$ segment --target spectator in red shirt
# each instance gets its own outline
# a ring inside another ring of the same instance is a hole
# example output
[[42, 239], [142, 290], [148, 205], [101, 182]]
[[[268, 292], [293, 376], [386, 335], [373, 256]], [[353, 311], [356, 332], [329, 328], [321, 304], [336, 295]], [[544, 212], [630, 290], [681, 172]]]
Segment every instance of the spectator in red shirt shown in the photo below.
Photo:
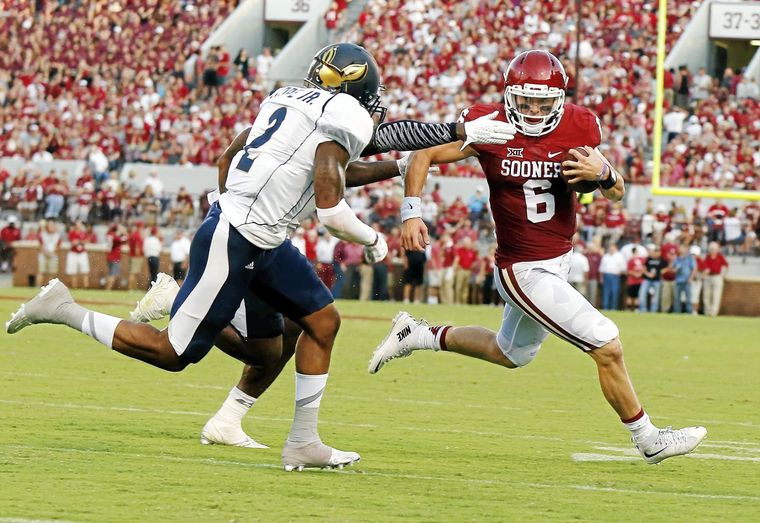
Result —
[[132, 230], [129, 234], [128, 239], [128, 245], [130, 261], [129, 260], [128, 290], [135, 290], [138, 276], [143, 273], [144, 261], [144, 252], [143, 248], [144, 238], [143, 231], [144, 223], [138, 220], [134, 224]]
[[120, 277], [121, 272], [122, 247], [128, 240], [125, 228], [120, 224], [112, 223], [106, 236], [108, 248], [107, 258], [108, 266], [108, 275], [106, 281], [106, 290], [112, 290], [117, 277]]
[[620, 239], [621, 238], [625, 228], [626, 220], [623, 209], [622, 202], [615, 202], [605, 217], [604, 224], [604, 231], [603, 236], [607, 238], [610, 244], [611, 243], [617, 244]]
[[173, 225], [177, 227], [186, 228], [189, 226], [189, 222], [194, 213], [193, 199], [184, 186], [179, 188], [179, 189], [174, 202], [169, 211], [169, 225]]
[[446, 222], [452, 225], [456, 225], [469, 215], [468, 209], [466, 205], [462, 200], [461, 196], [457, 196], [454, 202], [450, 205], [445, 214], [446, 218]]
[[708, 208], [708, 217], [707, 221], [708, 229], [708, 240], [722, 243], [724, 239], [724, 220], [729, 214], [729, 209], [724, 205], [720, 199], [717, 199], [714, 204]]
[[704, 311], [707, 316], [717, 316], [719, 312], [722, 298], [724, 279], [725, 274], [728, 268], [728, 264], [725, 258], [720, 252], [720, 248], [718, 242], [711, 242], [708, 246], [708, 255], [703, 259], [704, 275]]
[[627, 310], [634, 311], [638, 309], [639, 292], [643, 279], [645, 268], [645, 254], [638, 248], [634, 248], [632, 255], [627, 264], [627, 293], [626, 306]]
[[14, 254], [14, 248], [12, 247], [12, 243], [21, 239], [21, 232], [17, 224], [18, 219], [14, 216], [9, 216], [7, 225], [0, 231], [0, 271], [4, 273], [8, 271], [12, 266]]
[[689, 251], [696, 263], [696, 271], [693, 279], [690, 284], [691, 288], [690, 293], [691, 291], [692, 314], [697, 315], [698, 313], [704, 277], [704, 271], [705, 269], [704, 260], [701, 256], [701, 248], [697, 245], [692, 245]]
[[449, 233], [447, 232], [441, 235], [440, 240], [440, 244], [442, 252], [442, 259], [443, 277], [440, 292], [441, 303], [446, 304], [450, 304], [454, 303], [454, 289], [455, 267], [456, 249]]
[[88, 254], [85, 247], [88, 242], [88, 233], [85, 228], [83, 222], [77, 221], [68, 233], [68, 239], [70, 243], [70, 248], [66, 258], [66, 275], [70, 278], [72, 288], [79, 288], [79, 275], [82, 275], [82, 283], [84, 288], [89, 288], [89, 279], [90, 267]]
[[454, 289], [454, 299], [455, 303], [464, 304], [468, 304], [470, 278], [472, 267], [478, 256], [477, 252], [472, 245], [472, 240], [468, 237], [464, 237], [459, 245], [455, 250], [455, 257], [454, 264], [455, 268]]

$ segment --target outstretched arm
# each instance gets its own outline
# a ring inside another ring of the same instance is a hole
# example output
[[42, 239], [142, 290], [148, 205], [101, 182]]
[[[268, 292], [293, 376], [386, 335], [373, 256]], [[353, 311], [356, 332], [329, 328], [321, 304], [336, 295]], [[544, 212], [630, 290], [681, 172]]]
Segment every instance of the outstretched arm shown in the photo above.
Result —
[[401, 239], [402, 245], [405, 249], [421, 251], [430, 243], [427, 228], [421, 218], [421, 198], [427, 178], [429, 169], [432, 164], [451, 163], [473, 156], [477, 156], [477, 152], [470, 146], [462, 148], [462, 141], [414, 152], [410, 157], [405, 180], [405, 197], [401, 207], [402, 228]]
[[239, 133], [233, 141], [217, 160], [218, 174], [218, 186], [220, 194], [226, 192], [226, 187], [225, 186], [228, 173], [232, 160], [237, 153], [244, 148], [248, 136], [251, 129], [250, 126]]
[[383, 259], [387, 253], [387, 247], [383, 236], [357, 218], [343, 197], [344, 187], [344, 169], [349, 157], [348, 153], [345, 148], [333, 141], [323, 143], [318, 146], [315, 154], [314, 171], [314, 182], [315, 198], [318, 219], [334, 237], [366, 246], [365, 257], [371, 264]]
[[380, 124], [375, 130], [372, 140], [362, 153], [362, 157], [393, 150], [402, 151], [418, 150], [459, 141], [467, 143], [490, 144], [504, 144], [514, 138], [515, 128], [509, 123], [496, 120], [497, 111], [471, 121], [460, 123], [428, 123], [411, 120], [402, 120]]
[[389, 179], [399, 175], [399, 167], [395, 160], [390, 161], [368, 162], [359, 161], [350, 163], [347, 167], [345, 177], [346, 187], [357, 187]]

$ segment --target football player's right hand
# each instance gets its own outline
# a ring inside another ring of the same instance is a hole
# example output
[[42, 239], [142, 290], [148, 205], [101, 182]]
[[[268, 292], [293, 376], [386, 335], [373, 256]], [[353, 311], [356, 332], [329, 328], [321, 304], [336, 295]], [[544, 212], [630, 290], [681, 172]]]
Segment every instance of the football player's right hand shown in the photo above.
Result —
[[404, 249], [414, 251], [424, 251], [426, 247], [430, 242], [427, 227], [421, 218], [411, 218], [403, 222], [401, 236], [401, 244]]
[[515, 128], [511, 123], [494, 120], [499, 112], [495, 111], [492, 113], [464, 123], [466, 138], [462, 149], [471, 143], [480, 144], [491, 144], [502, 145], [514, 139], [516, 132]]
[[383, 260], [388, 255], [388, 247], [384, 236], [382, 233], [376, 232], [377, 236], [375, 241], [373, 244], [365, 246], [364, 251], [364, 258], [367, 263], [374, 264]]

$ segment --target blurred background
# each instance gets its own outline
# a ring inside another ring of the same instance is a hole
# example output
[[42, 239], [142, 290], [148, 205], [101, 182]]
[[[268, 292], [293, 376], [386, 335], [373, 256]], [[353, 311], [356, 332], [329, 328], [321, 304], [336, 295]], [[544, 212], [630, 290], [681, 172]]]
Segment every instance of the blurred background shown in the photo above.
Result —
[[[578, 198], [578, 231], [570, 280], [600, 308], [700, 314], [760, 314], [759, 206], [756, 191], [760, 190], [760, 3], [668, 0], [659, 185], [703, 190], [699, 197], [653, 195], [651, 185], [654, 163], [658, 3], [644, 0], [580, 2], [398, 0], [254, 0], [205, 2], [161, 0], [95, 1], [0, 1], [0, 265], [3, 285], [40, 285], [56, 275], [74, 287], [145, 289], [159, 269], [183, 280], [192, 233], [208, 209], [206, 194], [216, 186], [215, 160], [233, 138], [256, 118], [260, 103], [274, 86], [299, 84], [314, 53], [331, 41], [353, 41], [373, 52], [383, 73], [388, 118], [453, 122], [470, 103], [503, 101], [503, 73], [514, 54], [537, 46], [559, 56], [570, 77], [568, 99], [592, 109], [603, 122], [603, 152], [629, 182], [625, 201], [615, 205], [595, 194]], [[484, 304], [498, 304], [491, 273], [494, 244], [487, 185], [477, 161], [444, 167], [430, 179], [422, 213], [434, 236], [426, 255], [403, 252], [398, 242], [400, 179], [348, 191], [347, 198], [357, 215], [389, 234], [390, 255], [384, 264], [363, 265], [360, 249], [330, 237], [312, 218], [292, 238], [338, 298]], [[685, 275], [677, 258], [688, 259], [696, 269]], [[663, 260], [655, 276], [646, 271]], [[711, 189], [731, 198], [713, 198]], [[398, 152], [376, 158], [398, 158]]]

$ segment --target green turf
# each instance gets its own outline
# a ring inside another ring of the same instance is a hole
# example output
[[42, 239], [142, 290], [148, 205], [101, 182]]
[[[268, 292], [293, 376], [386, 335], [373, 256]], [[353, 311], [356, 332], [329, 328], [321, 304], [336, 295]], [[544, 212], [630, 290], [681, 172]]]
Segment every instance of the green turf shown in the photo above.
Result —
[[[641, 398], [657, 424], [706, 424], [709, 438], [693, 457], [672, 459], [653, 467], [641, 461], [575, 461], [579, 458], [630, 457], [628, 435], [599, 393], [593, 361], [565, 343], [550, 337], [536, 361], [523, 370], [510, 371], [456, 355], [426, 353], [390, 363], [377, 377], [368, 375], [365, 368], [372, 349], [388, 330], [388, 321], [349, 318], [343, 322], [321, 411], [320, 431], [325, 442], [362, 453], [362, 462], [350, 471], [286, 473], [279, 468], [279, 447], [287, 433], [292, 412], [293, 370], [290, 366], [243, 422], [250, 435], [273, 446], [269, 451], [200, 446], [198, 431], [238, 380], [240, 365], [214, 350], [203, 362], [179, 374], [168, 374], [110, 352], [93, 340], [62, 326], [34, 326], [12, 337], [0, 333], [0, 417], [0, 518], [87, 521], [397, 521], [630, 521], [701, 520], [756, 521], [760, 512], [760, 423], [757, 377], [760, 366], [759, 320], [613, 314], [623, 334], [628, 365]], [[497, 308], [411, 306], [410, 310], [434, 322], [476, 323], [496, 329], [501, 315]], [[401, 305], [345, 302], [338, 305], [345, 316], [391, 318]], [[97, 306], [112, 314], [125, 314], [140, 294], [88, 292], [77, 297], [121, 303]], [[0, 314], [4, 319], [31, 290], [1, 290], [0, 294], [20, 298], [0, 301]]]

